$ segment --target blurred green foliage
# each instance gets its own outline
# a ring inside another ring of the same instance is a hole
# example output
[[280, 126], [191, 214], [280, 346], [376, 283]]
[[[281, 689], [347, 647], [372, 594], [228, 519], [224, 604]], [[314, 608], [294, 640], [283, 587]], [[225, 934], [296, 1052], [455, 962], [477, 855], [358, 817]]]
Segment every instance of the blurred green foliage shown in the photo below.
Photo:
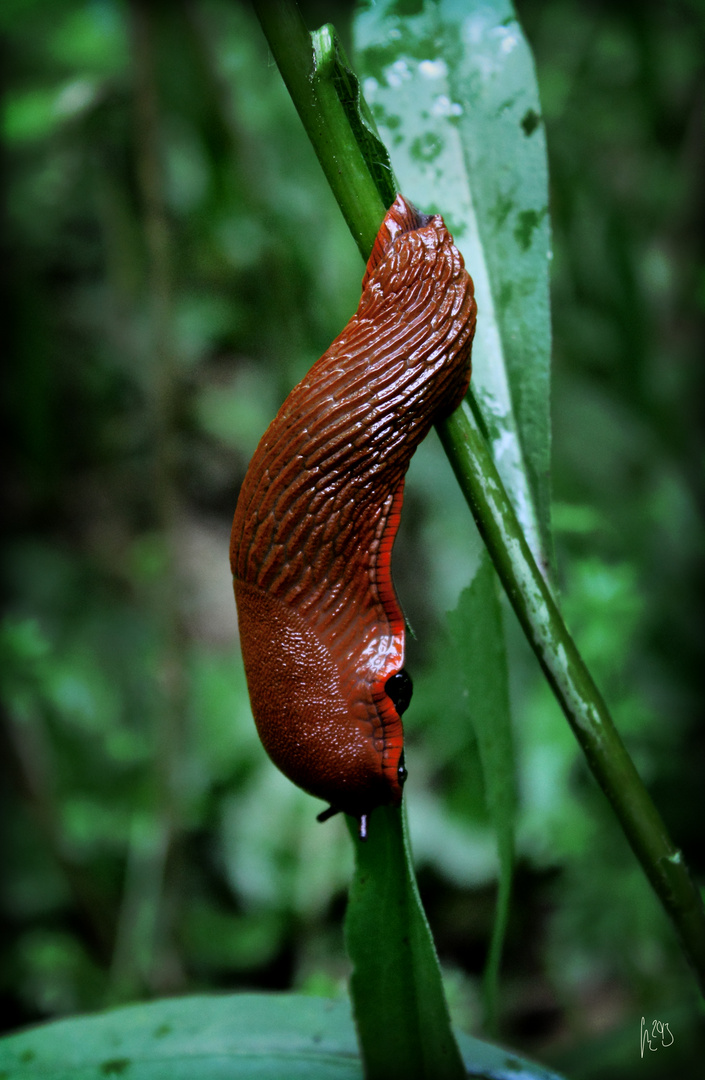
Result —
[[[249, 457], [280, 400], [345, 323], [357, 301], [362, 266], [247, 6], [218, 0], [147, 7], [147, 59], [156, 86], [159, 175], [167, 242], [162, 289], [168, 315], [166, 362], [155, 347], [154, 207], [145, 204], [137, 7], [110, 0], [13, 0], [0, 9], [4, 68], [4, 299], [11, 354], [5, 367], [3, 617], [0, 645], [3, 747], [0, 995], [7, 1026], [144, 996], [220, 987], [290, 987], [334, 995], [347, 975], [339, 923], [352, 862], [342, 822], [315, 824], [316, 804], [272, 769], [255, 736], [241, 665], [227, 559], [229, 521]], [[703, 646], [699, 591], [703, 573], [702, 332], [705, 309], [702, 206], [705, 15], [697, 2], [594, 5], [576, 0], [524, 0], [517, 7], [536, 59], [549, 148], [554, 257], [553, 514], [564, 604], [571, 627], [674, 837], [700, 874], [703, 747], [699, 705]], [[671, 1019], [677, 1046], [696, 1060], [698, 1028], [686, 1003], [693, 991], [671, 931], [594, 784], [509, 610], [505, 607], [519, 788], [516, 885], [504, 965], [503, 1030], [510, 1041], [590, 1076], [627, 1076], [637, 1072], [639, 1017]], [[461, 691], [442, 629], [479, 556], [478, 540], [434, 436], [413, 462], [396, 562], [397, 585], [417, 638], [408, 648], [417, 691], [408, 718], [409, 814], [420, 880], [460, 1027], [478, 1030], [479, 982], [491, 938], [498, 862], [482, 793], [478, 747], [456, 719]], [[649, 1061], [650, 1075], [692, 1075], [674, 1047]], [[331, 18], [345, 34], [348, 9], [321, 5], [308, 10], [309, 26]], [[162, 416], [167, 415], [171, 468], [159, 468]], [[158, 374], [165, 361], [172, 399], [165, 411]]]

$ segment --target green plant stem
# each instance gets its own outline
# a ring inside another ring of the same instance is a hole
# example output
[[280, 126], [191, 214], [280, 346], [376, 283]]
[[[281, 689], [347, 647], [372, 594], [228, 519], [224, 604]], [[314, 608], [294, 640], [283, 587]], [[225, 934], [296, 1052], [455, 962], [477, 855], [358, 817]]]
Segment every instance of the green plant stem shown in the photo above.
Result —
[[619, 735], [605, 703], [568, 630], [549, 587], [538, 568], [496, 468], [482, 430], [477, 404], [465, 402], [452, 416], [438, 426], [440, 438], [508, 596], [531, 645], [585, 755], [592, 772], [611, 803], [626, 836], [653, 887], [674, 924], [701, 985], [705, 989], [705, 915], [702, 902], [680, 851], [676, 848]]
[[353, 236], [365, 260], [369, 257], [381, 221], [387, 208], [370, 173], [333, 82], [327, 75], [326, 67], [333, 55], [332, 28], [324, 25], [313, 37], [308, 31], [296, 5], [292, 0], [254, 0], [253, 5], [281, 74], [328, 181]]
[[[619, 736], [607, 708], [572, 639], [549, 588], [532, 555], [484, 438], [479, 410], [471, 391], [465, 404], [438, 428], [443, 445], [512, 605], [586, 757], [588, 764], [611, 804], [627, 838], [678, 933], [686, 955], [705, 991], [705, 909], [680, 851], [674, 845]], [[314, 148], [364, 258], [368, 257], [386, 207], [344, 110], [332, 101], [333, 85], [325, 90], [325, 64], [317, 66], [311, 39], [292, 0], [255, 0], [254, 5], [270, 46]]]

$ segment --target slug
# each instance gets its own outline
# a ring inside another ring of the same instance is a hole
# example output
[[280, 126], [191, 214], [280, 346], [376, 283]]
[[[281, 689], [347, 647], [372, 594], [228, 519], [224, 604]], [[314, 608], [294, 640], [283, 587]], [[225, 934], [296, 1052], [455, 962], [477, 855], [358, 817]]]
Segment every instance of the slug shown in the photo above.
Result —
[[264, 747], [281, 771], [304, 790], [331, 803], [318, 820], [342, 811], [358, 819], [360, 837], [366, 837], [369, 813], [380, 804], [400, 804], [404, 779], [402, 715], [411, 698], [411, 681], [404, 669], [405, 621], [392, 584], [391, 554], [400, 519], [406, 471], [414, 451], [435, 422], [453, 412], [467, 392], [476, 315], [473, 283], [440, 215], [424, 216], [399, 194], [383, 220], [364, 275], [359, 308], [330, 347], [290, 393], [259, 443], [241, 488], [233, 521], [230, 551], [242, 651], [254, 718]]

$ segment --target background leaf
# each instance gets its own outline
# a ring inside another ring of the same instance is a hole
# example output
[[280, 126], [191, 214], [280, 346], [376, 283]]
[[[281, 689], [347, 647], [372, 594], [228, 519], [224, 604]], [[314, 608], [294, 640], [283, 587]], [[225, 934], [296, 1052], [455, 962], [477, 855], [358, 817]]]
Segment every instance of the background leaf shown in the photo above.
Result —
[[[550, 432], [549, 401], [550, 328], [548, 302], [548, 242], [546, 154], [531, 56], [509, 2], [459, 4], [445, 1], [399, 19], [397, 5], [381, 3], [358, 14], [355, 30], [363, 84], [404, 191], [425, 211], [443, 212], [474, 280], [478, 305], [478, 327], [473, 349], [473, 390], [480, 405], [494, 455], [535, 555], [546, 569], [550, 550], [549, 473]], [[504, 634], [493, 571], [485, 554], [449, 623], [466, 707], [458, 720], [475, 726], [487, 801], [500, 855], [498, 907], [486, 971], [487, 1018], [491, 1029], [497, 1020], [497, 975], [509, 912], [516, 798]]]
[[[293, 994], [243, 994], [230, 996], [199, 996], [132, 1006], [94, 1016], [60, 1021], [0, 1040], [0, 1077], [4, 1080], [91, 1080], [121, 1076], [128, 1080], [248, 1080], [364, 1080], [349, 1003]], [[489, 1080], [559, 1080], [556, 1075], [498, 1048], [466, 1036], [460, 1036], [468, 1075]], [[390, 1080], [399, 1074], [392, 1070]]]
[[364, 95], [369, 102], [404, 193], [425, 212], [442, 212], [474, 279], [479, 314], [473, 352], [473, 389], [481, 406], [496, 462], [539, 565], [547, 568], [550, 550], [549, 462], [550, 448], [549, 386], [550, 332], [548, 293], [549, 232], [546, 150], [531, 54], [508, 0], [462, 3], [452, 0], [419, 5], [417, 12], [400, 17], [394, 0], [384, 0], [360, 12], [355, 21], [355, 42]]
[[516, 808], [515, 760], [512, 734], [507, 665], [498, 580], [486, 553], [472, 583], [462, 594], [458, 606], [447, 618], [452, 638], [452, 649], [457, 661], [462, 690], [463, 712], [476, 733], [486, 799], [491, 821], [496, 834], [500, 868], [497, 910], [487, 964], [485, 979], [489, 1030], [495, 1031], [497, 1023], [498, 976], [504, 938], [508, 921], [514, 853], [514, 831]]

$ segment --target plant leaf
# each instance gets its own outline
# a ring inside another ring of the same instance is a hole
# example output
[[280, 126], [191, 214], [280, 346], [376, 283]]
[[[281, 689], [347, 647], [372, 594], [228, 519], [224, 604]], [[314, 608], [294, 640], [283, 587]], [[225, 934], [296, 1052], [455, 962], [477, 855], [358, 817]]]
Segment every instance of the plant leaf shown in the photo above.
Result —
[[546, 151], [532, 57], [509, 0], [443, 0], [418, 4], [419, 14], [396, 15], [396, 0], [383, 0], [358, 14], [353, 28], [364, 95], [370, 104], [403, 191], [425, 211], [441, 211], [459, 246], [474, 280], [478, 306], [478, 321], [473, 353], [473, 390], [479, 403], [495, 460], [538, 564], [547, 569], [550, 550], [549, 464], [550, 442], [549, 389], [550, 331], [548, 287], [549, 232]]
[[356, 865], [345, 922], [347, 949], [352, 962], [351, 991], [368, 1080], [385, 1080], [398, 1076], [412, 1076], [422, 1080], [462, 1077], [464, 1072], [458, 1048], [452, 1034], [437, 956], [414, 876], [402, 810], [380, 806], [371, 818], [368, 841], [362, 842], [355, 836]]
[[199, 996], [130, 1006], [94, 1016], [58, 1021], [0, 1041], [0, 1076], [5, 1080], [94, 1080], [113, 1077], [134, 1080], [220, 1080], [250, 1077], [295, 1080], [357, 1080], [361, 1077], [356, 1040], [347, 1002], [334, 1002], [300, 996], [243, 994], [224, 997]]
[[497, 1019], [497, 987], [502, 948], [508, 919], [514, 851], [514, 831], [516, 799], [514, 758], [506, 656], [497, 578], [486, 552], [471, 585], [462, 593], [456, 610], [448, 614], [448, 623], [462, 684], [463, 701], [477, 737], [487, 805], [496, 835], [500, 866], [497, 911], [485, 976], [488, 1029], [495, 1032]]
[[[337, 1080], [364, 1080], [348, 1001], [289, 994], [241, 994], [222, 996], [194, 996], [129, 1006], [95, 1015], [57, 1021], [0, 1039], [0, 1078], [6, 1080], [179, 1080]], [[458, 1035], [468, 1075], [489, 1080], [561, 1080], [556, 1075], [499, 1048], [464, 1035]]]

